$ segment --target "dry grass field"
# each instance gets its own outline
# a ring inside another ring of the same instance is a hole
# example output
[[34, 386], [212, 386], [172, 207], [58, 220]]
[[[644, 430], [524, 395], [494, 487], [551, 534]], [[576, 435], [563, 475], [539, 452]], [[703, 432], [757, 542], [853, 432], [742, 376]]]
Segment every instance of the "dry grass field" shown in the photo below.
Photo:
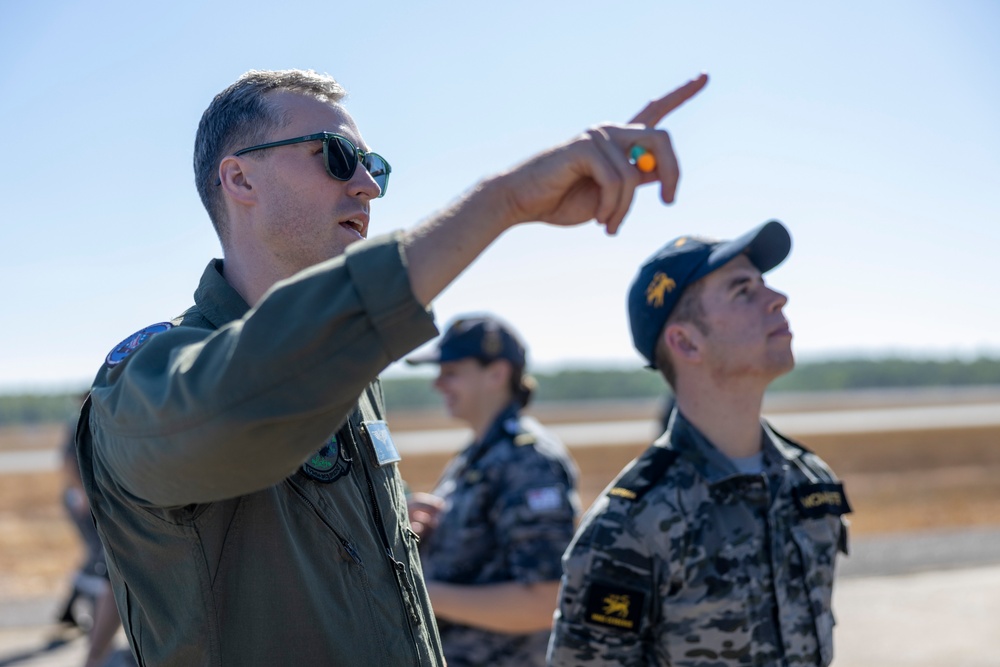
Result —
[[[854, 535], [961, 526], [1000, 525], [1000, 427], [812, 437], [805, 444], [827, 461], [844, 481], [854, 512], [850, 517]], [[588, 506], [620, 469], [649, 445], [637, 443], [633, 445], [577, 448], [571, 451], [581, 471], [580, 494], [584, 507]], [[430, 490], [448, 457], [443, 454], [404, 457], [400, 465], [405, 479], [414, 491]]]
[[[855, 512], [851, 517], [854, 535], [961, 526], [1000, 525], [1000, 427], [808, 437], [805, 443], [829, 462], [845, 482]], [[66, 518], [60, 500], [62, 481], [58, 471], [0, 475], [0, 600], [45, 595], [58, 595], [67, 590], [69, 578], [82, 554], [74, 528]], [[581, 499], [586, 507], [627, 462], [643, 450], [649, 443], [577, 448], [572, 451], [581, 472]], [[42, 427], [0, 429], [0, 452], [55, 449], [64, 435], [61, 424]], [[404, 455], [400, 470], [412, 490], [430, 490], [449, 455], [443, 454]], [[540, 409], [536, 414], [545, 423], [600, 420], [603, 416], [592, 407]], [[395, 431], [454, 425], [437, 415], [424, 413], [389, 415]], [[650, 417], [649, 405], [623, 411], [617, 405], [613, 411], [614, 420]]]

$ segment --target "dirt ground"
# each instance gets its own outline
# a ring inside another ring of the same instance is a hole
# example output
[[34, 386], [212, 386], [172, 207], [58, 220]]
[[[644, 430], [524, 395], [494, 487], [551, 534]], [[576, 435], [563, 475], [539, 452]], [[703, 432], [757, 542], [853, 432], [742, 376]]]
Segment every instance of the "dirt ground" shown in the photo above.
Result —
[[[1000, 427], [809, 437], [805, 444], [822, 456], [844, 480], [854, 512], [851, 516], [853, 535], [977, 525], [1000, 525]], [[82, 554], [76, 533], [59, 500], [63, 481], [58, 471], [0, 476], [0, 600], [62, 594]], [[581, 472], [580, 496], [585, 508], [625, 464], [643, 450], [648, 443], [578, 448], [572, 451]], [[64, 433], [62, 424], [41, 427], [0, 429], [0, 452], [58, 449]], [[405, 455], [400, 467], [405, 480], [414, 491], [430, 490], [449, 456], [444, 454]], [[393, 415], [393, 429], [399, 431], [415, 428], [439, 428], [449, 424], [439, 416], [426, 414]], [[579, 420], [598, 421], [601, 416], [590, 407], [583, 413], [573, 409], [541, 411], [538, 417], [548, 423]], [[614, 419], [637, 417], [615, 409]]]

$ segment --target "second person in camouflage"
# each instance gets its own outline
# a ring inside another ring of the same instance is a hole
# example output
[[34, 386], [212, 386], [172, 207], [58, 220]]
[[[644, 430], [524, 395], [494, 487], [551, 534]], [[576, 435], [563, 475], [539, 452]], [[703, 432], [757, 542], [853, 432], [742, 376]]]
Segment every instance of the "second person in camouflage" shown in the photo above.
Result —
[[846, 552], [845, 513], [850, 511], [843, 489], [823, 460], [774, 431], [759, 415], [764, 392], [773, 379], [792, 369], [791, 333], [782, 310], [788, 298], [765, 285], [762, 274], [783, 261], [790, 248], [790, 236], [781, 224], [772, 220], [733, 241], [721, 242], [683, 236], [667, 244], [641, 267], [629, 293], [629, 310], [634, 344], [652, 367], [658, 368], [675, 390], [676, 402], [663, 436], [609, 485], [607, 492], [594, 503], [564, 558], [564, 574], [549, 656], [551, 666], [669, 665], [677, 667], [826, 666], [832, 661], [832, 590], [836, 552]]
[[449, 413], [472, 427], [475, 440], [450, 462], [433, 493], [411, 496], [411, 519], [423, 538], [422, 560], [448, 666], [543, 667], [561, 570], [560, 559], [573, 534], [578, 507], [575, 466], [563, 444], [532, 419], [520, 414], [531, 398], [533, 384], [525, 373], [526, 349], [510, 327], [491, 315], [459, 318], [449, 328], [434, 351], [407, 359], [412, 363], [430, 362], [441, 364], [435, 387], [444, 396]]

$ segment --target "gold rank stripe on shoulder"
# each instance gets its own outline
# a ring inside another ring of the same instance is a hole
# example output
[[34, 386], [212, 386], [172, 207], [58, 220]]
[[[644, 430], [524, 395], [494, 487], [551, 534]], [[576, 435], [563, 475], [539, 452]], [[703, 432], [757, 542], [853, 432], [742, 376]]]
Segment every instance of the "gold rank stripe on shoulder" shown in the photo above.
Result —
[[659, 481], [679, 455], [677, 451], [660, 446], [654, 444], [641, 455], [629, 469], [616, 481], [616, 485], [607, 491], [607, 496], [620, 498], [631, 501], [638, 501], [649, 491], [657, 485]]
[[523, 433], [514, 437], [513, 442], [516, 446], [526, 446], [524, 445], [534, 444], [536, 440], [535, 436], [529, 433]]

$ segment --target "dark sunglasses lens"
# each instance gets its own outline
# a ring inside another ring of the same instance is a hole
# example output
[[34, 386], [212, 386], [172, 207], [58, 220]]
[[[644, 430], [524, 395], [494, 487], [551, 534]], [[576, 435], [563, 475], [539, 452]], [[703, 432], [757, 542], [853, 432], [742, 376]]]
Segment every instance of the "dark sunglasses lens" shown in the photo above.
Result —
[[369, 153], [365, 157], [364, 165], [380, 188], [381, 192], [379, 196], [385, 196], [390, 170], [388, 163], [379, 154]]
[[327, 153], [329, 168], [334, 177], [340, 180], [349, 180], [353, 174], [357, 163], [357, 155], [355, 147], [348, 141], [341, 137], [333, 137], [329, 140]]
[[[358, 150], [347, 138], [336, 136], [329, 139], [327, 150], [329, 172], [337, 179], [344, 181], [350, 180], [357, 166]], [[381, 191], [379, 196], [384, 196], [387, 188], [388, 179], [391, 169], [387, 162], [379, 155], [372, 153], [365, 153], [363, 165], [378, 185]]]

